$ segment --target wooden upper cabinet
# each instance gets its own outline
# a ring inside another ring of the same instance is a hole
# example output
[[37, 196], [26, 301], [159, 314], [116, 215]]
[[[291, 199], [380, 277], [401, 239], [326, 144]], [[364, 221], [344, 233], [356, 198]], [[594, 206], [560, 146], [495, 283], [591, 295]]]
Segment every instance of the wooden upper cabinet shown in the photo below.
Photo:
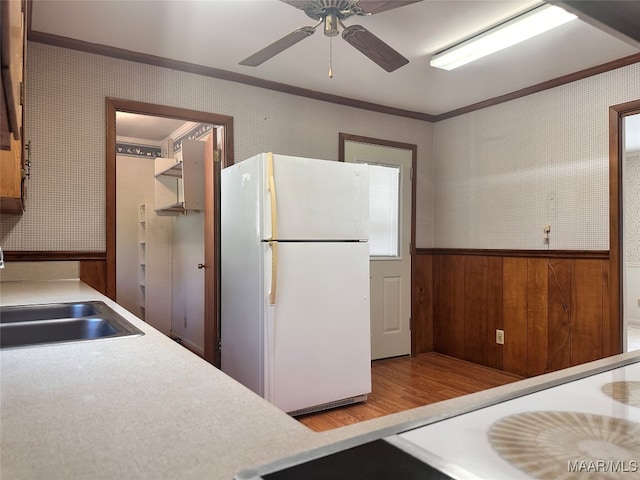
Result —
[[0, 56], [2, 72], [0, 79], [1, 92], [0, 99], [0, 212], [5, 213], [22, 213], [24, 205], [24, 133], [23, 129], [25, 56], [26, 46], [26, 10], [24, 0], [1, 0], [0, 5]]

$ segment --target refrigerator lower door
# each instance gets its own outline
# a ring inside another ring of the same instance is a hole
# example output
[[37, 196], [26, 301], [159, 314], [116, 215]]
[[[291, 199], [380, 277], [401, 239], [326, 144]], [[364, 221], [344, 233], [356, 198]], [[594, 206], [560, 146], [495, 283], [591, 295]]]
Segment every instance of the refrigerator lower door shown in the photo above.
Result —
[[[276, 273], [271, 270], [271, 254], [274, 249], [265, 242], [265, 294], [267, 311], [265, 317], [265, 398], [286, 412], [294, 412], [367, 394], [371, 392], [369, 293], [369, 267], [368, 244], [363, 242], [345, 242], [287, 243], [279, 242], [277, 251]], [[278, 279], [273, 306], [268, 301], [273, 279]]]

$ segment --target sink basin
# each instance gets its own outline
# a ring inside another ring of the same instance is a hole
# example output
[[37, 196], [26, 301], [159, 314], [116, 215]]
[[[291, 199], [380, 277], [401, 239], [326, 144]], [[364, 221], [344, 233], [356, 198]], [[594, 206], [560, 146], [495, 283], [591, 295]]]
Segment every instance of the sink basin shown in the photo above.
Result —
[[4, 307], [0, 307], [0, 323], [27, 322], [41, 320], [47, 320], [88, 317], [99, 314], [97, 310], [91, 302], [83, 302], [79, 303], [60, 303], [37, 305], [24, 305]]
[[143, 335], [145, 334], [104, 303], [100, 301], [25, 305], [0, 307], [0, 348], [10, 348], [101, 339]]

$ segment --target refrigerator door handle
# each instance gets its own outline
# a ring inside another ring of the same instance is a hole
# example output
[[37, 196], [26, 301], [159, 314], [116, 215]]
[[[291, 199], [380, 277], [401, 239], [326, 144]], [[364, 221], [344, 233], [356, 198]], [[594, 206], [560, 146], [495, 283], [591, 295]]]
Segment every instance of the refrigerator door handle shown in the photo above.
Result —
[[[271, 239], [277, 239], [277, 219], [276, 196], [273, 155], [270, 151], [267, 155], [267, 165], [268, 187], [270, 195], [271, 225]], [[268, 241], [272, 251], [271, 274], [271, 288], [269, 296], [269, 305], [275, 305], [277, 280], [277, 270], [278, 250], [277, 241]]]
[[269, 305], [275, 305], [276, 301], [276, 294], [278, 262], [278, 241], [269, 241], [270, 248], [272, 249], [271, 262], [271, 286], [269, 294]]
[[276, 193], [274, 171], [274, 166], [273, 155], [270, 151], [267, 155], [267, 181], [268, 183], [267, 188], [269, 192], [270, 196], [271, 230], [271, 235], [270, 239], [277, 239], [277, 218], [276, 197]]

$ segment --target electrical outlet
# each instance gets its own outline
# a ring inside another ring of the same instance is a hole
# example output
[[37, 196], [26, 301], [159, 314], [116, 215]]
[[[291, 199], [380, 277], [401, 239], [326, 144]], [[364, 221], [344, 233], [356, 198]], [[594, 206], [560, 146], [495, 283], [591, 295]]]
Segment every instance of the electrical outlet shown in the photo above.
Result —
[[637, 305], [640, 309], [640, 298], [638, 298], [637, 301]]
[[496, 332], [496, 343], [499, 344], [503, 345], [504, 343], [504, 331], [499, 329], [497, 329]]

